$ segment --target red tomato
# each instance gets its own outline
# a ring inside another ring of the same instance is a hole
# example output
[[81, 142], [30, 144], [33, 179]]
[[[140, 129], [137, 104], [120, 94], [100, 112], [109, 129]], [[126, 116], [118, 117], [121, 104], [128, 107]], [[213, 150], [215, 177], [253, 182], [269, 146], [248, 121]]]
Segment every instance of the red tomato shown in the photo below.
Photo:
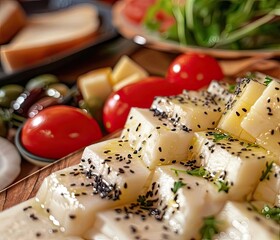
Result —
[[221, 68], [216, 60], [212, 57], [208, 55], [198, 53], [194, 53], [190, 52], [190, 53], [181, 54], [171, 63], [168, 69], [166, 78], [170, 82], [175, 83], [188, 90], [197, 90], [208, 85], [212, 80], [219, 80], [223, 79], [224, 75]]
[[182, 88], [167, 81], [163, 78], [159, 77], [147, 77], [140, 81], [133, 84], [128, 85], [117, 91], [111, 94], [107, 100], [103, 109], [103, 119], [105, 128], [109, 132], [113, 132], [124, 127], [125, 122], [128, 115], [131, 107], [150, 108], [155, 96], [165, 96], [178, 94], [182, 92]]
[[27, 120], [23, 126], [21, 136], [21, 141], [24, 147], [30, 152], [38, 156], [53, 159], [58, 159], [70, 153], [88, 145], [100, 139], [102, 135], [100, 128], [96, 121], [91, 117], [80, 109], [68, 106], [61, 105], [59, 106], [52, 106], [45, 109], [40, 112], [34, 117]]
[[143, 19], [149, 6], [150, 6], [155, 3], [156, 0], [127, 0], [124, 6], [123, 12], [126, 17], [131, 21], [134, 23], [139, 24]]

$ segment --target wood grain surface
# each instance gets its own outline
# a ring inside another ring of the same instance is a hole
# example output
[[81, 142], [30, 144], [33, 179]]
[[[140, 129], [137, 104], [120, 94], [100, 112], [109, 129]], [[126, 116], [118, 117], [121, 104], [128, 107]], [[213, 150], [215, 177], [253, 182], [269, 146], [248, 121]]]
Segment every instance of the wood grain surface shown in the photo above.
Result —
[[45, 177], [46, 177], [52, 173], [59, 170], [79, 163], [83, 150], [79, 150], [81, 151], [76, 152], [49, 165], [41, 169], [27, 177], [14, 184], [0, 192], [0, 211], [2, 211], [24, 201], [34, 197], [38, 190]]

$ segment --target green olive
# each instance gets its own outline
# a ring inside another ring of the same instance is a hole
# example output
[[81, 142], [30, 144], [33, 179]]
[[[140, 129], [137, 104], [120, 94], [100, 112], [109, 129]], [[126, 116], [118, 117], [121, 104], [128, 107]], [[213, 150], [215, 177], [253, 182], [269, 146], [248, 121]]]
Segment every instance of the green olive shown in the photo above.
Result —
[[58, 91], [62, 96], [66, 96], [68, 94], [69, 90], [70, 90], [68, 86], [63, 83], [54, 83], [49, 85], [49, 89], [54, 89]]
[[0, 120], [0, 136], [2, 137], [6, 137], [7, 135], [7, 128], [5, 123], [3, 119], [1, 117]]
[[87, 101], [83, 100], [79, 101], [79, 107], [86, 110], [88, 113], [96, 119], [100, 126], [102, 125], [102, 113], [103, 109], [104, 101], [98, 97], [93, 96], [91, 97]]
[[9, 108], [11, 104], [12, 101], [16, 100], [19, 95], [24, 91], [24, 87], [21, 86], [16, 84], [8, 84], [10, 85], [6, 85], [0, 88], [0, 106], [2, 107]]
[[30, 91], [31, 90], [35, 88], [40, 88], [45, 87], [51, 85], [49, 84], [57, 83], [59, 82], [58, 78], [54, 75], [50, 74], [41, 74], [43, 75], [36, 76], [36, 77], [29, 80], [26, 85], [25, 88]]

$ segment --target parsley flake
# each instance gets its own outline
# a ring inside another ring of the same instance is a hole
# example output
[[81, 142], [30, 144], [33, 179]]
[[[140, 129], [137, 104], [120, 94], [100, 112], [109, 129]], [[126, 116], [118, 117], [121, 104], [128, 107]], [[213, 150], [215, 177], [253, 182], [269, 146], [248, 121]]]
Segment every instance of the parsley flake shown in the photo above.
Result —
[[261, 212], [266, 218], [271, 219], [275, 221], [276, 221], [276, 223], [280, 224], [280, 207], [275, 206], [273, 207], [267, 206], [269, 205], [264, 205], [264, 206]]
[[267, 76], [266, 75], [264, 83], [267, 87], [273, 80], [273, 79]]
[[225, 133], [215, 133], [213, 134], [214, 138], [214, 142], [215, 142], [225, 139], [229, 139], [230, 137], [231, 136]]
[[179, 182], [174, 182], [174, 185], [172, 189], [171, 189], [173, 193], [177, 193], [178, 190], [184, 186], [186, 186], [186, 184], [181, 181], [177, 181]]
[[267, 161], [266, 163], [266, 168], [263, 172], [262, 170], [262, 174], [260, 178], [260, 181], [262, 181], [266, 179], [268, 180], [269, 178], [269, 173], [272, 172], [273, 163], [274, 163], [273, 161], [269, 163]]
[[203, 222], [203, 226], [200, 229], [201, 239], [206, 240], [210, 240], [214, 237], [213, 236], [219, 232], [219, 230], [217, 226], [218, 224], [216, 219], [212, 216], [204, 218]]

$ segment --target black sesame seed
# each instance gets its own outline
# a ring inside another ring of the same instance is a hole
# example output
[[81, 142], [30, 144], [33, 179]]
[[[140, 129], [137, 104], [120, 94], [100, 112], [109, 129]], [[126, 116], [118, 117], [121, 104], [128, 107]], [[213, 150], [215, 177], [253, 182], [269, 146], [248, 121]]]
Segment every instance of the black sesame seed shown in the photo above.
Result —
[[77, 217], [75, 215], [71, 214], [69, 216], [70, 219], [75, 219]]

